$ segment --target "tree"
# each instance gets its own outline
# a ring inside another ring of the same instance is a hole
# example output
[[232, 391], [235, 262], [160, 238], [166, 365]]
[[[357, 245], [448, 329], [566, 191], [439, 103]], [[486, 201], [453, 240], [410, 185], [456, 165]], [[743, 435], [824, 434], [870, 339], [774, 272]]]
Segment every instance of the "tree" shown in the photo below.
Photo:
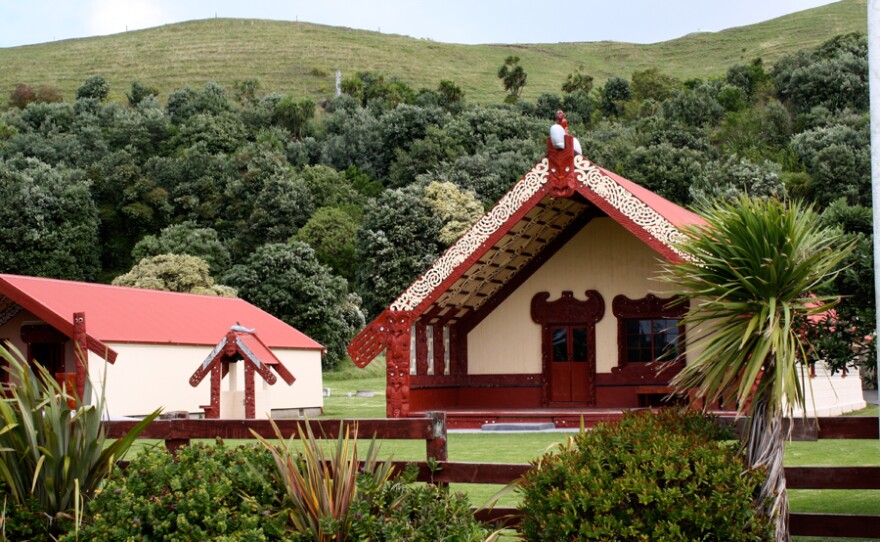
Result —
[[438, 239], [442, 224], [425, 202], [423, 189], [418, 186], [411, 185], [401, 189], [387, 190], [365, 206], [362, 225], [358, 231], [356, 252], [359, 265], [356, 278], [357, 291], [363, 298], [365, 310], [370, 317], [375, 317], [439, 255], [440, 247]]
[[230, 287], [216, 284], [210, 274], [207, 262], [199, 257], [182, 254], [175, 254], [169, 253], [141, 259], [129, 272], [115, 278], [112, 282], [113, 285], [134, 287], [147, 289], [228, 297], [236, 297], [236, 291]]
[[502, 81], [505, 89], [508, 93], [507, 97], [504, 102], [513, 103], [517, 102], [527, 79], [527, 75], [524, 70], [519, 64], [520, 60], [518, 56], [511, 55], [506, 58], [504, 63], [499, 70], [497, 75]]
[[751, 199], [742, 196], [738, 201], [716, 203], [707, 209], [706, 225], [689, 228], [680, 248], [686, 256], [679, 262], [667, 264], [664, 278], [679, 297], [679, 303], [691, 302], [685, 322], [699, 332], [688, 342], [692, 355], [685, 367], [672, 381], [677, 390], [694, 393], [706, 409], [714, 402], [734, 400], [738, 413], [750, 415], [749, 429], [744, 441], [749, 466], [765, 469], [768, 475], [757, 502], [760, 513], [776, 519], [776, 540], [787, 541], [788, 508], [783, 463], [785, 433], [782, 420], [796, 407], [805, 407], [804, 384], [799, 372], [808, 356], [801, 338], [807, 318], [831, 309], [833, 297], [814, 295], [833, 281], [837, 266], [853, 247], [839, 245], [839, 232], [820, 227], [815, 212], [796, 203], [783, 203], [774, 199]]
[[451, 80], [441, 80], [438, 86], [437, 92], [439, 96], [439, 105], [447, 110], [453, 110], [459, 108], [463, 105], [465, 95], [464, 91]]
[[624, 103], [632, 98], [632, 92], [628, 81], [618, 76], [612, 76], [606, 82], [602, 89], [600, 103], [600, 108], [605, 115], [609, 117], [618, 117], [622, 115], [624, 111]]
[[305, 133], [305, 129], [309, 121], [314, 117], [315, 109], [315, 104], [312, 100], [306, 99], [296, 100], [290, 96], [285, 96], [276, 104], [274, 118], [276, 123], [284, 127], [295, 137], [299, 139], [303, 137]]
[[635, 99], [640, 100], [652, 99], [658, 102], [661, 102], [669, 97], [673, 89], [680, 86], [680, 81], [673, 77], [660, 72], [657, 68], [650, 68], [646, 70], [633, 72], [632, 77], [632, 94]]
[[10, 94], [9, 105], [23, 110], [29, 103], [36, 101], [36, 93], [32, 87], [26, 84], [19, 83]]
[[354, 282], [355, 272], [358, 264], [355, 253], [355, 238], [358, 228], [358, 224], [349, 213], [338, 207], [322, 207], [317, 210], [303, 227], [297, 232], [295, 239], [307, 243], [314, 249], [316, 257], [320, 263], [329, 267], [337, 274], [350, 282]]
[[186, 221], [163, 228], [159, 235], [146, 235], [134, 245], [131, 254], [133, 259], [137, 261], [157, 255], [170, 253], [196, 256], [203, 259], [208, 264], [212, 274], [219, 275], [226, 271], [231, 265], [230, 253], [224, 242], [220, 240], [216, 231], [212, 228], [199, 227], [194, 221]]
[[452, 244], [463, 234], [484, 214], [484, 209], [473, 192], [460, 190], [456, 185], [450, 182], [440, 182], [432, 181], [424, 190], [424, 202], [440, 220], [442, 225], [438, 235], [438, 241], [445, 246]]
[[103, 101], [109, 96], [110, 86], [105, 77], [98, 75], [90, 76], [77, 90], [76, 95], [77, 100], [86, 99], [92, 99], [99, 102]]
[[349, 295], [345, 280], [332, 274], [329, 269], [318, 262], [314, 250], [305, 243], [294, 241], [287, 244], [267, 244], [258, 248], [246, 263], [236, 265], [223, 277], [223, 282], [237, 288], [240, 296], [303, 332], [323, 345], [328, 350], [323, 362], [324, 369], [333, 369], [346, 355], [346, 346], [355, 333], [364, 326], [364, 318], [358, 306], [358, 299]]
[[579, 66], [576, 71], [567, 75], [566, 82], [562, 85], [561, 90], [566, 93], [573, 93], [579, 91], [589, 94], [593, 87], [594, 78], [593, 77], [582, 72], [584, 66]]
[[246, 105], [254, 101], [257, 97], [257, 92], [260, 88], [261, 84], [259, 80], [254, 78], [237, 80], [233, 83], [236, 98], [242, 105]]
[[157, 97], [159, 96], [159, 90], [154, 86], [150, 86], [134, 80], [131, 84], [131, 89], [126, 95], [129, 105], [133, 107], [138, 105], [145, 99], [150, 96]]
[[35, 159], [18, 157], [7, 161], [0, 160], [0, 221], [0, 272], [75, 280], [90, 280], [95, 279], [100, 268], [98, 232], [98, 212], [89, 190], [90, 185], [79, 171], [62, 168], [55, 168]]

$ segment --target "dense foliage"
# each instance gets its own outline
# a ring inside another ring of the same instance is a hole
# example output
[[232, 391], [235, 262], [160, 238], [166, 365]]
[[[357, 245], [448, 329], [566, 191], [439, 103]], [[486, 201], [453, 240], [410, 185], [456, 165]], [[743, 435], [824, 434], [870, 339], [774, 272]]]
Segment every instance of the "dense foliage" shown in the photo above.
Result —
[[162, 447], [145, 449], [134, 457], [125, 471], [118, 470], [88, 508], [88, 520], [77, 537], [71, 532], [63, 541], [88, 540], [99, 542], [115, 542], [123, 540], [207, 540], [248, 541], [286, 540], [282, 486], [271, 479], [273, 468], [271, 456], [255, 445], [231, 447], [219, 443], [213, 446], [198, 444], [182, 448], [174, 457]]
[[682, 413], [672, 409], [664, 409], [656, 413], [645, 411], [629, 413], [616, 423], [598, 426], [588, 432], [582, 432], [555, 451], [540, 458], [521, 480], [517, 489], [523, 498], [519, 508], [523, 514], [522, 531], [527, 541], [585, 540], [746, 541], [771, 540], [769, 522], [754, 513], [754, 502], [763, 477], [761, 471], [749, 471], [733, 445], [720, 440], [724, 435], [714, 421], [692, 412]]
[[[271, 449], [275, 444], [267, 442], [269, 448], [255, 444], [230, 447], [219, 441], [213, 445], [197, 444], [182, 448], [174, 457], [163, 448], [147, 448], [134, 457], [125, 470], [118, 469], [85, 511], [87, 520], [78, 535], [72, 531], [61, 537], [62, 542], [81, 540], [112, 542], [127, 540], [173, 541], [177, 540], [262, 541], [368, 540], [392, 542], [449, 540], [475, 542], [484, 540], [488, 532], [474, 518], [466, 497], [437, 486], [414, 483], [414, 470], [397, 475], [386, 468], [379, 477], [373, 473], [374, 462], [359, 469], [357, 459], [351, 462], [350, 509], [345, 513], [348, 536], [336, 537], [333, 533], [338, 523], [328, 516], [297, 530], [289, 520], [297, 510], [276, 467]], [[332, 486], [330, 479], [341, 478], [343, 474], [336, 468], [324, 470], [315, 462], [317, 475], [324, 474], [315, 490]], [[323, 444], [313, 438], [303, 440], [304, 450], [321, 451]], [[295, 454], [290, 456], [292, 469], [305, 468], [306, 457]], [[331, 532], [325, 538], [316, 531], [322, 528]]]
[[[0, 494], [4, 505], [0, 517], [0, 540], [47, 540], [69, 529], [77, 530], [82, 520], [84, 507], [99, 492], [104, 480], [140, 434], [158, 415], [158, 410], [137, 423], [123, 437], [110, 441], [102, 424], [105, 412], [103, 395], [95, 404], [82, 401], [76, 392], [57, 382], [52, 374], [40, 365], [30, 366], [19, 352], [0, 346], [0, 359], [12, 383], [0, 402]], [[87, 384], [84, 395], [89, 397], [93, 389]]]
[[[869, 245], [871, 232], [858, 230], [845, 217], [870, 207], [866, 37], [849, 33], [815, 48], [788, 55], [769, 67], [759, 59], [731, 66], [716, 78], [684, 81], [654, 69], [614, 75], [599, 85], [579, 67], [558, 84], [562, 94], [542, 94], [537, 100], [487, 106], [470, 105], [455, 81], [442, 80], [435, 89], [411, 89], [404, 81], [366, 70], [342, 82], [343, 95], [318, 103], [272, 92], [253, 80], [241, 81], [229, 90], [215, 83], [178, 89], [159, 100], [149, 81], [133, 81], [125, 103], [108, 101], [107, 80], [95, 75], [83, 82], [73, 103], [59, 102], [49, 88], [42, 93], [23, 84], [10, 95], [10, 108], [0, 116], [0, 175], [7, 228], [0, 235], [0, 271], [108, 282], [144, 257], [172, 252], [205, 258], [213, 279], [220, 283], [234, 265], [251, 266], [260, 246], [298, 241], [310, 244], [319, 260], [364, 300], [363, 313], [372, 319], [443, 250], [474, 215], [467, 198], [431, 205], [430, 183], [452, 183], [462, 193], [473, 192], [484, 207], [490, 206], [542, 156], [548, 124], [561, 107], [590, 159], [680, 204], [689, 205], [708, 197], [734, 198], [742, 192], [815, 201], [818, 211], [845, 206], [824, 219]], [[852, 273], [841, 277], [837, 288], [851, 296], [839, 310], [844, 317], [870, 330], [874, 323], [871, 268], [860, 265], [859, 251], [850, 259]], [[500, 80], [514, 97], [525, 82], [526, 61], [506, 58]], [[322, 328], [299, 320], [300, 329], [322, 343], [345, 343]], [[290, 287], [276, 282], [273, 298], [291, 297]]]

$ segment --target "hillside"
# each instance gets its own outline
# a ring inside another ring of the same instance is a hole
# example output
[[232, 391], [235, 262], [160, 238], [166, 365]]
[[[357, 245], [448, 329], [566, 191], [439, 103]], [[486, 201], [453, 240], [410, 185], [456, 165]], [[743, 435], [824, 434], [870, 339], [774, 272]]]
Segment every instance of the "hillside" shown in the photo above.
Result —
[[336, 68], [346, 76], [356, 71], [373, 70], [401, 78], [415, 88], [435, 88], [440, 79], [451, 79], [463, 88], [469, 101], [482, 103], [502, 101], [504, 93], [495, 73], [507, 55], [517, 54], [529, 77], [522, 97], [532, 99], [544, 92], [557, 92], [566, 75], [580, 65], [599, 82], [614, 74], [629, 77], [633, 71], [654, 67], [680, 78], [705, 77], [723, 74], [729, 65], [760, 57], [770, 64], [784, 53], [816, 45], [839, 33], [867, 30], [866, 0], [844, 0], [753, 25], [718, 32], [693, 34], [671, 41], [645, 45], [614, 42], [496, 45], [455, 45], [367, 31], [305, 23], [232, 19], [213, 19], [187, 22], [102, 37], [87, 38], [0, 49], [0, 92], [5, 98], [17, 83], [58, 86], [67, 100], [72, 98], [76, 88], [90, 75], [101, 73], [110, 81], [115, 98], [122, 98], [134, 79], [159, 87], [163, 98], [172, 89], [214, 80], [229, 86], [235, 80], [257, 78], [267, 90], [317, 98], [332, 96]]

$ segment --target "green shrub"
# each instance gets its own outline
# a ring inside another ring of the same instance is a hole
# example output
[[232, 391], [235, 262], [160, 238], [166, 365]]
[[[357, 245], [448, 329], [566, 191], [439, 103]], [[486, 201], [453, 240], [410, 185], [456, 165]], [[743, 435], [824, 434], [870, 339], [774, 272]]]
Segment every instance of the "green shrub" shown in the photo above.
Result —
[[393, 481], [376, 488], [371, 477], [363, 476], [359, 479], [359, 497], [351, 508], [353, 519], [351, 534], [352, 540], [369, 540], [373, 542], [432, 542], [436, 541], [481, 542], [490, 534], [483, 525], [475, 520], [466, 495], [459, 493], [451, 493], [448, 488], [429, 484], [413, 484], [416, 472], [411, 469]]
[[[220, 442], [212, 446], [198, 444], [182, 448], [175, 458], [163, 448], [146, 449], [135, 457], [124, 472], [117, 470], [104, 489], [91, 503], [86, 524], [80, 531], [79, 539], [95, 542], [115, 542], [129, 540], [175, 540], [250, 541], [289, 540], [285, 533], [284, 494], [281, 484], [269, 474], [276, 470], [271, 455], [256, 444], [230, 448]], [[77, 539], [70, 533], [61, 541], [72, 542]]]
[[526, 540], [558, 541], [562, 540], [673, 541], [753, 541], [770, 540], [769, 524], [755, 513], [755, 499], [763, 479], [763, 473], [747, 470], [741, 457], [730, 443], [719, 440], [724, 435], [712, 420], [695, 413], [682, 413], [671, 408], [654, 413], [645, 411], [627, 414], [616, 424], [602, 425], [573, 437], [555, 453], [549, 453], [535, 462], [532, 470], [523, 477], [517, 489], [523, 498], [520, 507], [523, 517], [521, 528]]

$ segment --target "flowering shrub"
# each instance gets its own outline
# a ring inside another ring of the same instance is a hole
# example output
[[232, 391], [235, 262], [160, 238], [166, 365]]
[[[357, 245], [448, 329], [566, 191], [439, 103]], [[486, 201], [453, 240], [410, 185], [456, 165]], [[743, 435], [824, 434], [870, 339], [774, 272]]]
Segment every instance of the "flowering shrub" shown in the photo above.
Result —
[[523, 477], [517, 490], [523, 497], [520, 507], [523, 517], [521, 528], [527, 541], [581, 540], [663, 541], [755, 541], [770, 540], [767, 521], [755, 513], [755, 499], [764, 476], [761, 472], [748, 471], [740, 455], [730, 443], [719, 440], [723, 435], [714, 422], [696, 413], [667, 409], [654, 413], [646, 411], [628, 414], [616, 424], [601, 425], [572, 439], [555, 453], [549, 453], [535, 462], [533, 469]]

